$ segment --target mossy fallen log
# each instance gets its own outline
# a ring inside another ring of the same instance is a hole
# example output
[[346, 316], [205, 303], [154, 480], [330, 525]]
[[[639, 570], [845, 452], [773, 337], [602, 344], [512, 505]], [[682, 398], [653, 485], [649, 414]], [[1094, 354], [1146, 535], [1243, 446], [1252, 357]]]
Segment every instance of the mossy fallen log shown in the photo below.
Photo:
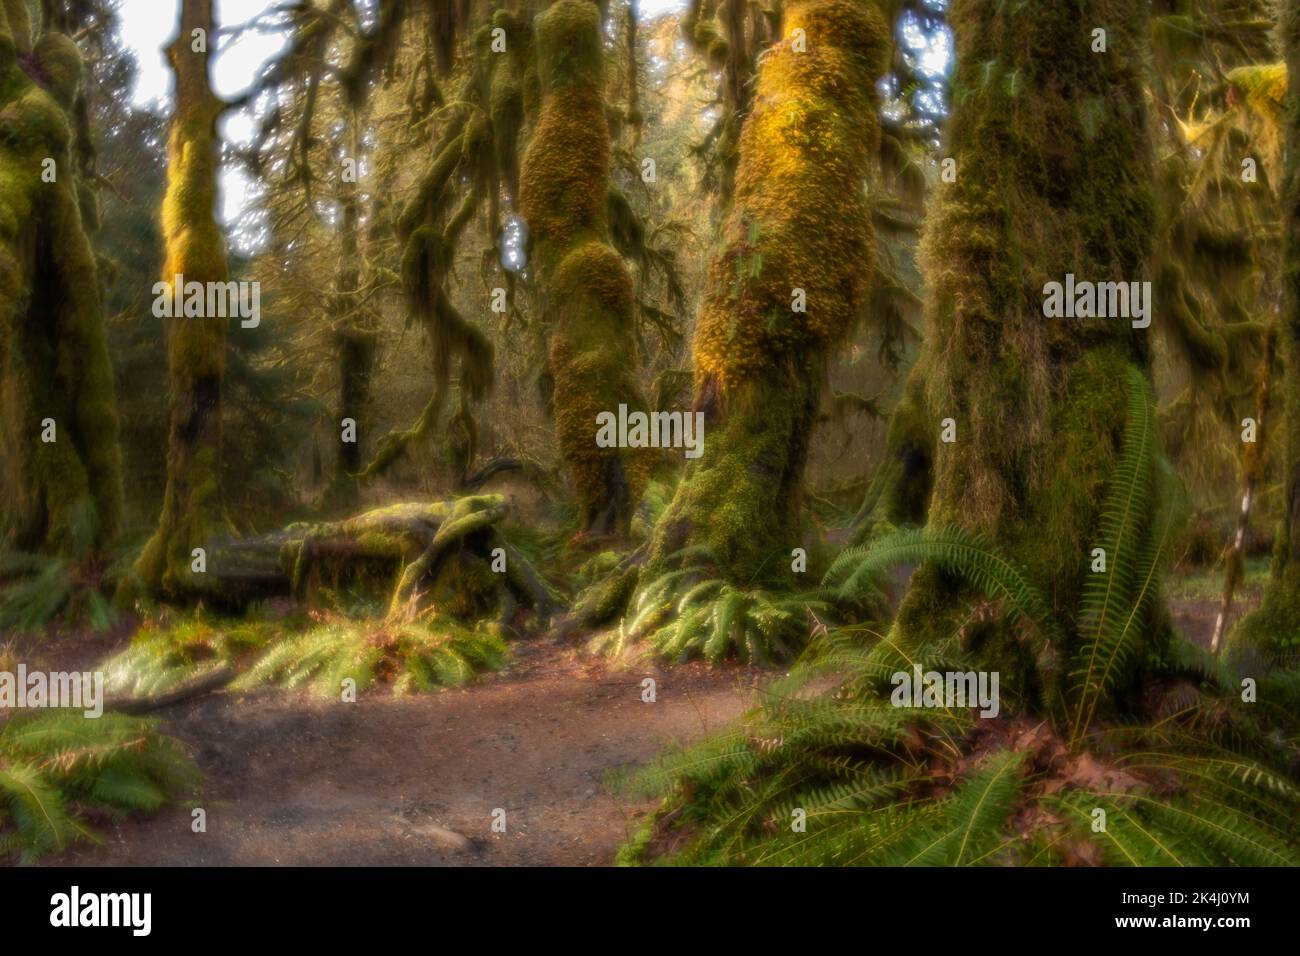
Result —
[[557, 597], [525, 557], [507, 542], [497, 528], [509, 509], [500, 495], [480, 495], [439, 502], [395, 504], [338, 521], [297, 523], [258, 537], [213, 539], [205, 548], [201, 564], [197, 559], [189, 577], [194, 593], [219, 606], [240, 606], [273, 597], [291, 597], [303, 604], [315, 604], [323, 590], [355, 590], [383, 602], [389, 613], [435, 605], [462, 619], [481, 618], [496, 613], [509, 617], [517, 607], [526, 607], [547, 618], [559, 607]]

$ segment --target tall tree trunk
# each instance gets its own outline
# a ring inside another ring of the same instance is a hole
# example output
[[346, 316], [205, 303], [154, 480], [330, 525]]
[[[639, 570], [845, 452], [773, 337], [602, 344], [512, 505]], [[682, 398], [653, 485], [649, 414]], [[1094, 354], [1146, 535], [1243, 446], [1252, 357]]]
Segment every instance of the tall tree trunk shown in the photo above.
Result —
[[603, 93], [604, 71], [600, 15], [591, 0], [559, 0], [536, 20], [536, 55], [543, 96], [540, 116], [525, 153], [521, 171], [521, 208], [529, 229], [541, 292], [543, 315], [550, 328], [549, 366], [553, 382], [553, 409], [562, 457], [573, 478], [583, 534], [626, 535], [634, 508], [648, 479], [650, 460], [648, 451], [596, 446], [597, 414], [646, 408], [635, 374], [636, 343], [633, 332], [633, 283], [627, 267], [608, 241], [607, 200], [610, 175], [610, 140]]
[[[927, 408], [940, 422], [951, 418], [956, 441], [936, 443], [930, 526], [955, 526], [985, 535], [1000, 551], [1025, 567], [1064, 623], [1068, 643], [1045, 658], [1031, 658], [1030, 644], [996, 623], [969, 630], [971, 596], [928, 565], [916, 573], [895, 625], [895, 642], [917, 644], [961, 634], [1001, 674], [1004, 693], [1029, 698], [1068, 669], [1079, 631], [1078, 611], [1103, 523], [1101, 509], [1127, 428], [1126, 379], [1149, 370], [1150, 329], [1136, 329], [1128, 318], [1046, 318], [1045, 286], [1073, 274], [1082, 282], [1149, 280], [1149, 246], [1153, 223], [1152, 158], [1143, 84], [1148, 40], [1145, 0], [1102, 0], [1094, 3], [1008, 4], [995, 0], [955, 0], [951, 13], [958, 44], [948, 155], [957, 162], [957, 182], [941, 186], [922, 252], [931, 287], [927, 316], [932, 358]], [[1129, 520], [1149, 523], [1151, 501]], [[1105, 31], [1105, 52], [1093, 52], [1098, 29]]]
[[[204, 315], [166, 319], [171, 409], [166, 488], [158, 526], [135, 566], [139, 584], [147, 593], [182, 594], [191, 573], [192, 549], [204, 543], [221, 522], [219, 467], [221, 436], [221, 405], [226, 319]], [[176, 278], [183, 275], [183, 283], [225, 282], [228, 275], [224, 237], [215, 217], [219, 149], [216, 122], [224, 106], [211, 90], [208, 68], [210, 53], [217, 39], [212, 0], [182, 0], [179, 32], [166, 52], [175, 77], [175, 103], [168, 143], [168, 181], [162, 212], [166, 254], [162, 282], [173, 286], [172, 297], [184, 297]], [[203, 44], [196, 42], [195, 30], [203, 30]]]
[[723, 232], [723, 245], [710, 270], [697, 319], [694, 345], [695, 407], [705, 415], [703, 456], [691, 463], [657, 529], [649, 563], [652, 574], [686, 546], [704, 546], [732, 580], [749, 581], [787, 569], [791, 549], [799, 544], [804, 471], [812, 432], [832, 353], [866, 309], [875, 248], [864, 182], [879, 134], [874, 85], [885, 63], [889, 32], [872, 4], [858, 0], [797, 0], [786, 10], [786, 37], [763, 58], [754, 104], [741, 135], [735, 199]]
[[28, 7], [22, 0], [1, 0], [0, 5], [0, 542], [17, 548], [71, 553], [107, 543], [118, 529], [122, 504], [122, 477], [113, 375], [104, 332], [98, 266], [84, 224], [96, 216], [93, 196], [79, 178], [72, 159], [73, 118], [83, 66], [74, 42], [52, 28], [34, 43]]
[[1240, 621], [1228, 640], [1235, 651], [1251, 647], [1272, 660], [1282, 659], [1293, 665], [1300, 650], [1300, 0], [1286, 0], [1282, 15], [1283, 54], [1288, 68], [1287, 109], [1285, 123], [1285, 166], [1281, 223], [1283, 240], [1281, 340], [1285, 377], [1281, 395], [1285, 425], [1284, 495], [1285, 510], [1275, 543], [1271, 573], [1260, 608]]

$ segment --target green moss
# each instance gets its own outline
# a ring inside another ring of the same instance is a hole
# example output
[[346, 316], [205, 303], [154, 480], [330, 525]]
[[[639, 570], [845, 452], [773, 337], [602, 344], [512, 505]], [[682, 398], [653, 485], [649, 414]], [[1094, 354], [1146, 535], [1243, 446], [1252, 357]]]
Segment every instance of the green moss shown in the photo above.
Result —
[[43, 35], [36, 44], [33, 53], [39, 67], [45, 88], [64, 110], [72, 109], [81, 81], [82, 59], [74, 42], [63, 33], [51, 32]]
[[[166, 487], [158, 527], [137, 562], [132, 586], [151, 594], [179, 596], [188, 592], [193, 548], [203, 545], [223, 523], [218, 476], [221, 439], [221, 397], [225, 350], [225, 319], [215, 317], [170, 319], [167, 331], [171, 406]], [[166, 257], [161, 278], [170, 284], [180, 274], [188, 282], [223, 282], [228, 277], [224, 237], [215, 217], [219, 149], [216, 122], [223, 106], [209, 88], [208, 54], [191, 53], [188, 37], [193, 28], [213, 29], [211, 5], [196, 4], [183, 7], [181, 30], [167, 52], [176, 80], [176, 103], [169, 133], [167, 188], [161, 208]]]
[[[1284, 127], [1286, 166], [1282, 216], [1283, 232], [1281, 346], [1286, 371], [1282, 399], [1286, 445], [1284, 501], [1286, 509], [1275, 541], [1273, 564], [1262, 607], [1238, 625], [1229, 642], [1236, 650], [1253, 649], [1274, 660], [1285, 657], [1293, 665], [1297, 648], [1297, 611], [1300, 607], [1300, 111], [1288, 110]], [[1288, 0], [1283, 9], [1282, 35], [1288, 80], [1287, 100], [1292, 104], [1300, 102], [1300, 2]]]
[[[970, 0], [953, 8], [958, 49], [949, 147], [958, 167], [958, 181], [942, 186], [927, 226], [922, 259], [932, 291], [927, 305], [928, 341], [937, 344], [924, 403], [930, 416], [955, 420], [956, 442], [936, 444], [930, 522], [982, 533], [1030, 572], [1064, 617], [1075, 612], [1088, 568], [1088, 548], [1098, 535], [1101, 505], [1124, 432], [1126, 370], [1149, 365], [1150, 335], [1122, 319], [1045, 319], [1042, 287], [1071, 273], [1089, 281], [1142, 281], [1150, 278], [1148, 262], [1154, 218], [1150, 143], [1144, 101], [1145, 5], [1136, 0], [1110, 0], [1085, 14], [1069, 4], [1029, 6]], [[969, 612], [967, 599], [935, 573], [917, 576], [897, 621], [895, 634], [916, 642], [955, 634]], [[988, 635], [990, 658], [1032, 684], [1033, 665], [996, 626]], [[1110, 52], [1101, 57], [1088, 51], [1094, 24], [1107, 25]], [[1152, 637], [1165, 630], [1153, 620]]]
[[610, 142], [604, 107], [600, 18], [595, 6], [586, 0], [560, 0], [536, 20], [536, 47], [539, 78], [543, 95], [541, 113], [528, 145], [521, 173], [521, 210], [529, 226], [532, 250], [543, 291], [543, 312], [550, 329], [549, 365], [553, 382], [553, 412], [562, 456], [573, 478], [583, 533], [628, 535], [634, 507], [647, 482], [652, 460], [648, 450], [596, 447], [596, 415], [625, 404], [631, 409], [646, 409], [635, 374], [636, 344], [633, 333], [633, 284], [626, 265], [608, 242], [608, 205]]
[[[3, 534], [16, 547], [68, 552], [106, 544], [119, 527], [122, 491], [116, 408], [111, 367], [104, 333], [98, 269], [83, 219], [85, 184], [79, 182], [70, 160], [71, 124], [66, 110], [76, 97], [82, 64], [74, 44], [62, 34], [46, 33], [32, 46], [24, 5], [6, 2], [0, 26], [0, 184], [0, 486], [13, 507], [4, 517]], [[31, 53], [34, 70], [46, 85], [40, 87], [14, 66], [11, 53]], [[41, 442], [41, 421], [55, 419], [57, 442]], [[46, 160], [54, 160], [55, 182], [42, 181]]]
[[919, 357], [909, 372], [902, 396], [891, 418], [882, 458], [854, 521], [856, 542], [870, 539], [879, 531], [902, 526], [919, 526], [925, 522], [933, 485], [933, 457], [939, 437], [940, 421], [928, 407], [926, 394], [932, 361], [928, 350]]
[[29, 54], [32, 49], [32, 24], [28, 0], [1, 0], [0, 5], [0, 75], [12, 64], [17, 54]]
[[[889, 32], [872, 4], [850, 0], [805, 0], [789, 4], [785, 37], [763, 57], [753, 107], [740, 134], [735, 196], [723, 233], [723, 245], [708, 274], [694, 337], [695, 405], [705, 413], [705, 454], [690, 466], [656, 533], [652, 562], [655, 573], [676, 552], [691, 544], [708, 548], [728, 576], [746, 582], [778, 574], [790, 549], [798, 544], [804, 467], [829, 357], [867, 307], [874, 246], [864, 182], [879, 133], [873, 86], [884, 66]], [[795, 51], [791, 38], [796, 27], [806, 31], [807, 50]], [[803, 289], [807, 311], [793, 311], [794, 289]]]
[[589, 0], [558, 0], [536, 19], [536, 44], [538, 73], [544, 96], [557, 96], [600, 89], [603, 84], [603, 44], [599, 8]]
[[1300, 582], [1270, 580], [1266, 587], [1263, 604], [1238, 621], [1227, 637], [1227, 656], [1248, 670], [1255, 665], [1266, 669], [1279, 666], [1293, 668], [1300, 662], [1300, 596]]

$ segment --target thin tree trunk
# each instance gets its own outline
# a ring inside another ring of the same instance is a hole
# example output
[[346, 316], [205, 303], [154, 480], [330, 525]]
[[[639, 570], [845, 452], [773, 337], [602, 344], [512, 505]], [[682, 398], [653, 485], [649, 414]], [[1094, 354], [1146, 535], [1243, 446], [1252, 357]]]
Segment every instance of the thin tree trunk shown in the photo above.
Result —
[[1294, 657], [1300, 640], [1300, 112], [1293, 107], [1300, 102], [1300, 0], [1286, 0], [1282, 15], [1282, 43], [1288, 70], [1288, 109], [1285, 120], [1285, 166], [1282, 209], [1282, 307], [1281, 328], [1284, 375], [1282, 390], [1282, 416], [1285, 422], [1284, 513], [1274, 548], [1272, 568], [1260, 608], [1241, 620], [1230, 636], [1229, 644], [1259, 651], [1272, 662]]
[[[136, 564], [137, 584], [146, 592], [176, 596], [189, 590], [193, 549], [209, 538], [221, 520], [219, 470], [226, 319], [206, 316], [165, 319], [168, 345], [171, 415], [167, 464], [167, 483], [158, 526]], [[217, 37], [212, 0], [182, 0], [179, 32], [166, 51], [175, 77], [175, 103], [168, 143], [168, 182], [163, 204], [163, 228], [167, 252], [162, 281], [173, 286], [173, 297], [184, 296], [175, 278], [183, 275], [185, 284], [226, 281], [228, 273], [224, 237], [215, 217], [219, 149], [216, 122], [224, 106], [210, 88], [209, 59]], [[197, 42], [195, 31], [203, 31], [204, 43]]]
[[[372, 319], [358, 299], [361, 274], [361, 251], [359, 238], [360, 198], [356, 177], [344, 181], [341, 188], [340, 248], [333, 310], [338, 351], [339, 385], [339, 422], [349, 418], [360, 423], [369, 401], [371, 376], [374, 354], [375, 332]], [[355, 476], [364, 466], [360, 440], [353, 442], [340, 442], [335, 471], [335, 491], [347, 499], [355, 498], [357, 488]], [[359, 166], [360, 158], [359, 116], [353, 111], [348, 116], [350, 132], [350, 159]], [[358, 440], [365, 431], [358, 426]]]
[[1244, 445], [1242, 456], [1243, 484], [1244, 488], [1233, 539], [1227, 550], [1224, 591], [1210, 644], [1211, 654], [1220, 653], [1237, 586], [1241, 579], [1244, 565], [1244, 551], [1258, 483], [1263, 474], [1266, 433], [1266, 421], [1269, 417], [1271, 401], [1271, 382], [1276, 355], [1277, 332], [1275, 327], [1271, 327], [1267, 335], [1264, 353], [1257, 374], [1256, 403], [1257, 407], [1255, 441]]
[[631, 147], [634, 151], [640, 144], [644, 122], [644, 117], [640, 109], [639, 92], [638, 35], [639, 0], [629, 0], [628, 11], [628, 23], [626, 35], [627, 75], [628, 90], [627, 95], [626, 121], [631, 130], [630, 141]]

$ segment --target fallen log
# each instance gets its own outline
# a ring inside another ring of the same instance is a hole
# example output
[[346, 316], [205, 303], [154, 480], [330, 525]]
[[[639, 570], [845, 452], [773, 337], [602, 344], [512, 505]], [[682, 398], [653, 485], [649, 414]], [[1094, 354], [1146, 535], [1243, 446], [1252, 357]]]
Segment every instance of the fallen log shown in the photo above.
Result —
[[216, 604], [240, 606], [273, 597], [292, 597], [301, 604], [312, 605], [321, 588], [362, 587], [383, 599], [390, 613], [409, 605], [439, 604], [461, 618], [487, 615], [495, 607], [524, 606], [548, 618], [559, 606], [558, 599], [526, 558], [504, 540], [497, 527], [509, 509], [501, 495], [476, 495], [442, 502], [394, 504], [339, 521], [298, 523], [257, 537], [214, 539], [205, 548], [205, 569], [191, 575], [195, 592]]

